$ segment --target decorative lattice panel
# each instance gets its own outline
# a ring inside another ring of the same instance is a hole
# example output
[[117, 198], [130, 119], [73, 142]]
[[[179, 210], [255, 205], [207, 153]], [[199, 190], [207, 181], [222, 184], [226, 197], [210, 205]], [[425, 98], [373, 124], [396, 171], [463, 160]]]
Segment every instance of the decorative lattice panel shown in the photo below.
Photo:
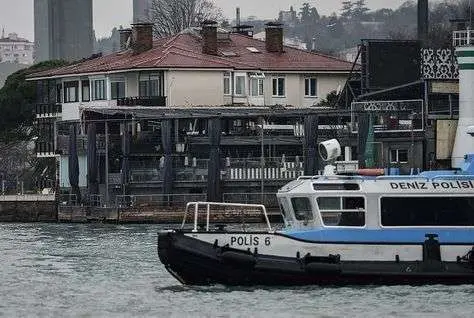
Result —
[[458, 70], [458, 66], [455, 55], [453, 49], [441, 49], [425, 48], [421, 50], [421, 69], [422, 77], [426, 79], [457, 79], [459, 74]]

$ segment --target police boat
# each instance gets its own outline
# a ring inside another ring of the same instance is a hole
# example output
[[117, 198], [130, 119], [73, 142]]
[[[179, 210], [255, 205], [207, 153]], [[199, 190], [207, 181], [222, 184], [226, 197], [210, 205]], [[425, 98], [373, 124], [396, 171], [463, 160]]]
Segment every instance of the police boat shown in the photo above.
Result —
[[[277, 196], [285, 226], [280, 230], [273, 229], [264, 206], [226, 203], [196, 202], [188, 203], [181, 229], [163, 231], [159, 233], [158, 244], [159, 258], [171, 275], [184, 284], [197, 285], [219, 284], [230, 285], [356, 285], [379, 284], [389, 285], [402, 284], [418, 285], [423, 284], [474, 284], [474, 155], [467, 155], [462, 170], [425, 172], [415, 176], [400, 176], [348, 175], [328, 175], [301, 177], [289, 183], [278, 191]], [[257, 231], [233, 230], [210, 226], [210, 212], [215, 209], [251, 209], [261, 211], [267, 228]], [[188, 213], [192, 215], [191, 228], [186, 229], [186, 217]], [[322, 149], [328, 153], [337, 153], [337, 149]]]

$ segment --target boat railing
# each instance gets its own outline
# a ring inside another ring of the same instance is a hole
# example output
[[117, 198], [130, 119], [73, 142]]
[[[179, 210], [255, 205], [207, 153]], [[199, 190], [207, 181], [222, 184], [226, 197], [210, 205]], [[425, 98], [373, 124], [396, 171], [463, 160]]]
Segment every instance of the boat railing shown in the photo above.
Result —
[[388, 176], [380, 176], [376, 177], [376, 180], [398, 180], [402, 179], [417, 180], [422, 180], [427, 182], [430, 181], [430, 178], [425, 176], [404, 175], [390, 175]]
[[229, 208], [233, 210], [239, 209], [242, 214], [244, 213], [244, 210], [260, 210], [263, 215], [268, 231], [272, 231], [272, 229], [266, 209], [264, 205], [258, 204], [229, 203], [213, 202], [190, 202], [186, 204], [186, 208], [181, 227], [183, 230], [186, 223], [187, 216], [190, 211], [193, 211], [194, 215], [194, 223], [192, 232], [198, 232], [199, 228], [199, 214], [204, 208], [205, 214], [205, 231], [208, 232], [210, 227], [211, 217], [211, 210], [216, 209], [220, 212]]
[[474, 175], [439, 175], [432, 177], [431, 181], [442, 180], [474, 180]]
[[362, 180], [367, 179], [362, 176], [354, 175], [316, 175], [314, 176], [301, 176], [296, 180]]

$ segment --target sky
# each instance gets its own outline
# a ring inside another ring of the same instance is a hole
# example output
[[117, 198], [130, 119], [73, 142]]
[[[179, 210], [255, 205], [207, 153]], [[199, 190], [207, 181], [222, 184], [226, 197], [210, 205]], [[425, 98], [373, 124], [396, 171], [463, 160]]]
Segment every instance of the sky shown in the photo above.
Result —
[[[314, 6], [318, 9], [319, 13], [327, 15], [333, 12], [339, 12], [341, 6], [342, 0], [233, 0], [211, 0], [219, 7], [221, 8], [225, 16], [231, 20], [235, 17], [235, 7], [240, 6], [242, 18], [251, 15], [266, 19], [277, 18], [279, 10], [288, 10], [292, 4], [296, 10], [301, 7], [302, 3], [307, 2]], [[21, 36], [33, 41], [34, 37], [33, 6], [33, 0], [0, 0], [0, 27], [5, 28], [5, 34], [13, 32], [17, 33]], [[113, 27], [121, 25], [126, 26], [130, 24], [132, 20], [132, 0], [94, 0], [94, 28], [98, 38], [108, 36]], [[367, 5], [371, 10], [382, 8], [396, 8], [406, 0], [366, 0]]]

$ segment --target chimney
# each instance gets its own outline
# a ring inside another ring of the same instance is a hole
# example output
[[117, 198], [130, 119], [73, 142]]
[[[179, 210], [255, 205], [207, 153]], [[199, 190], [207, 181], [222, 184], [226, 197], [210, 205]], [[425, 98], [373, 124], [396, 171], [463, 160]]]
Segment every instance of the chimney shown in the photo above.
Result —
[[418, 0], [418, 39], [422, 44], [422, 46], [427, 44], [428, 36], [428, 30], [429, 24], [428, 17], [429, 13], [428, 4], [428, 0]]
[[283, 47], [283, 24], [276, 22], [270, 22], [266, 24], [265, 32], [266, 30], [266, 50], [269, 52], [279, 53], [283, 53], [284, 52]]
[[212, 55], [217, 55], [218, 51], [217, 44], [217, 22], [213, 21], [204, 21], [202, 24], [202, 53]]
[[132, 29], [121, 29], [120, 31], [119, 29], [120, 39], [120, 50], [123, 51], [128, 49], [131, 43], [132, 37]]
[[132, 25], [132, 48], [134, 53], [138, 54], [149, 50], [153, 48], [153, 23], [136, 23]]

